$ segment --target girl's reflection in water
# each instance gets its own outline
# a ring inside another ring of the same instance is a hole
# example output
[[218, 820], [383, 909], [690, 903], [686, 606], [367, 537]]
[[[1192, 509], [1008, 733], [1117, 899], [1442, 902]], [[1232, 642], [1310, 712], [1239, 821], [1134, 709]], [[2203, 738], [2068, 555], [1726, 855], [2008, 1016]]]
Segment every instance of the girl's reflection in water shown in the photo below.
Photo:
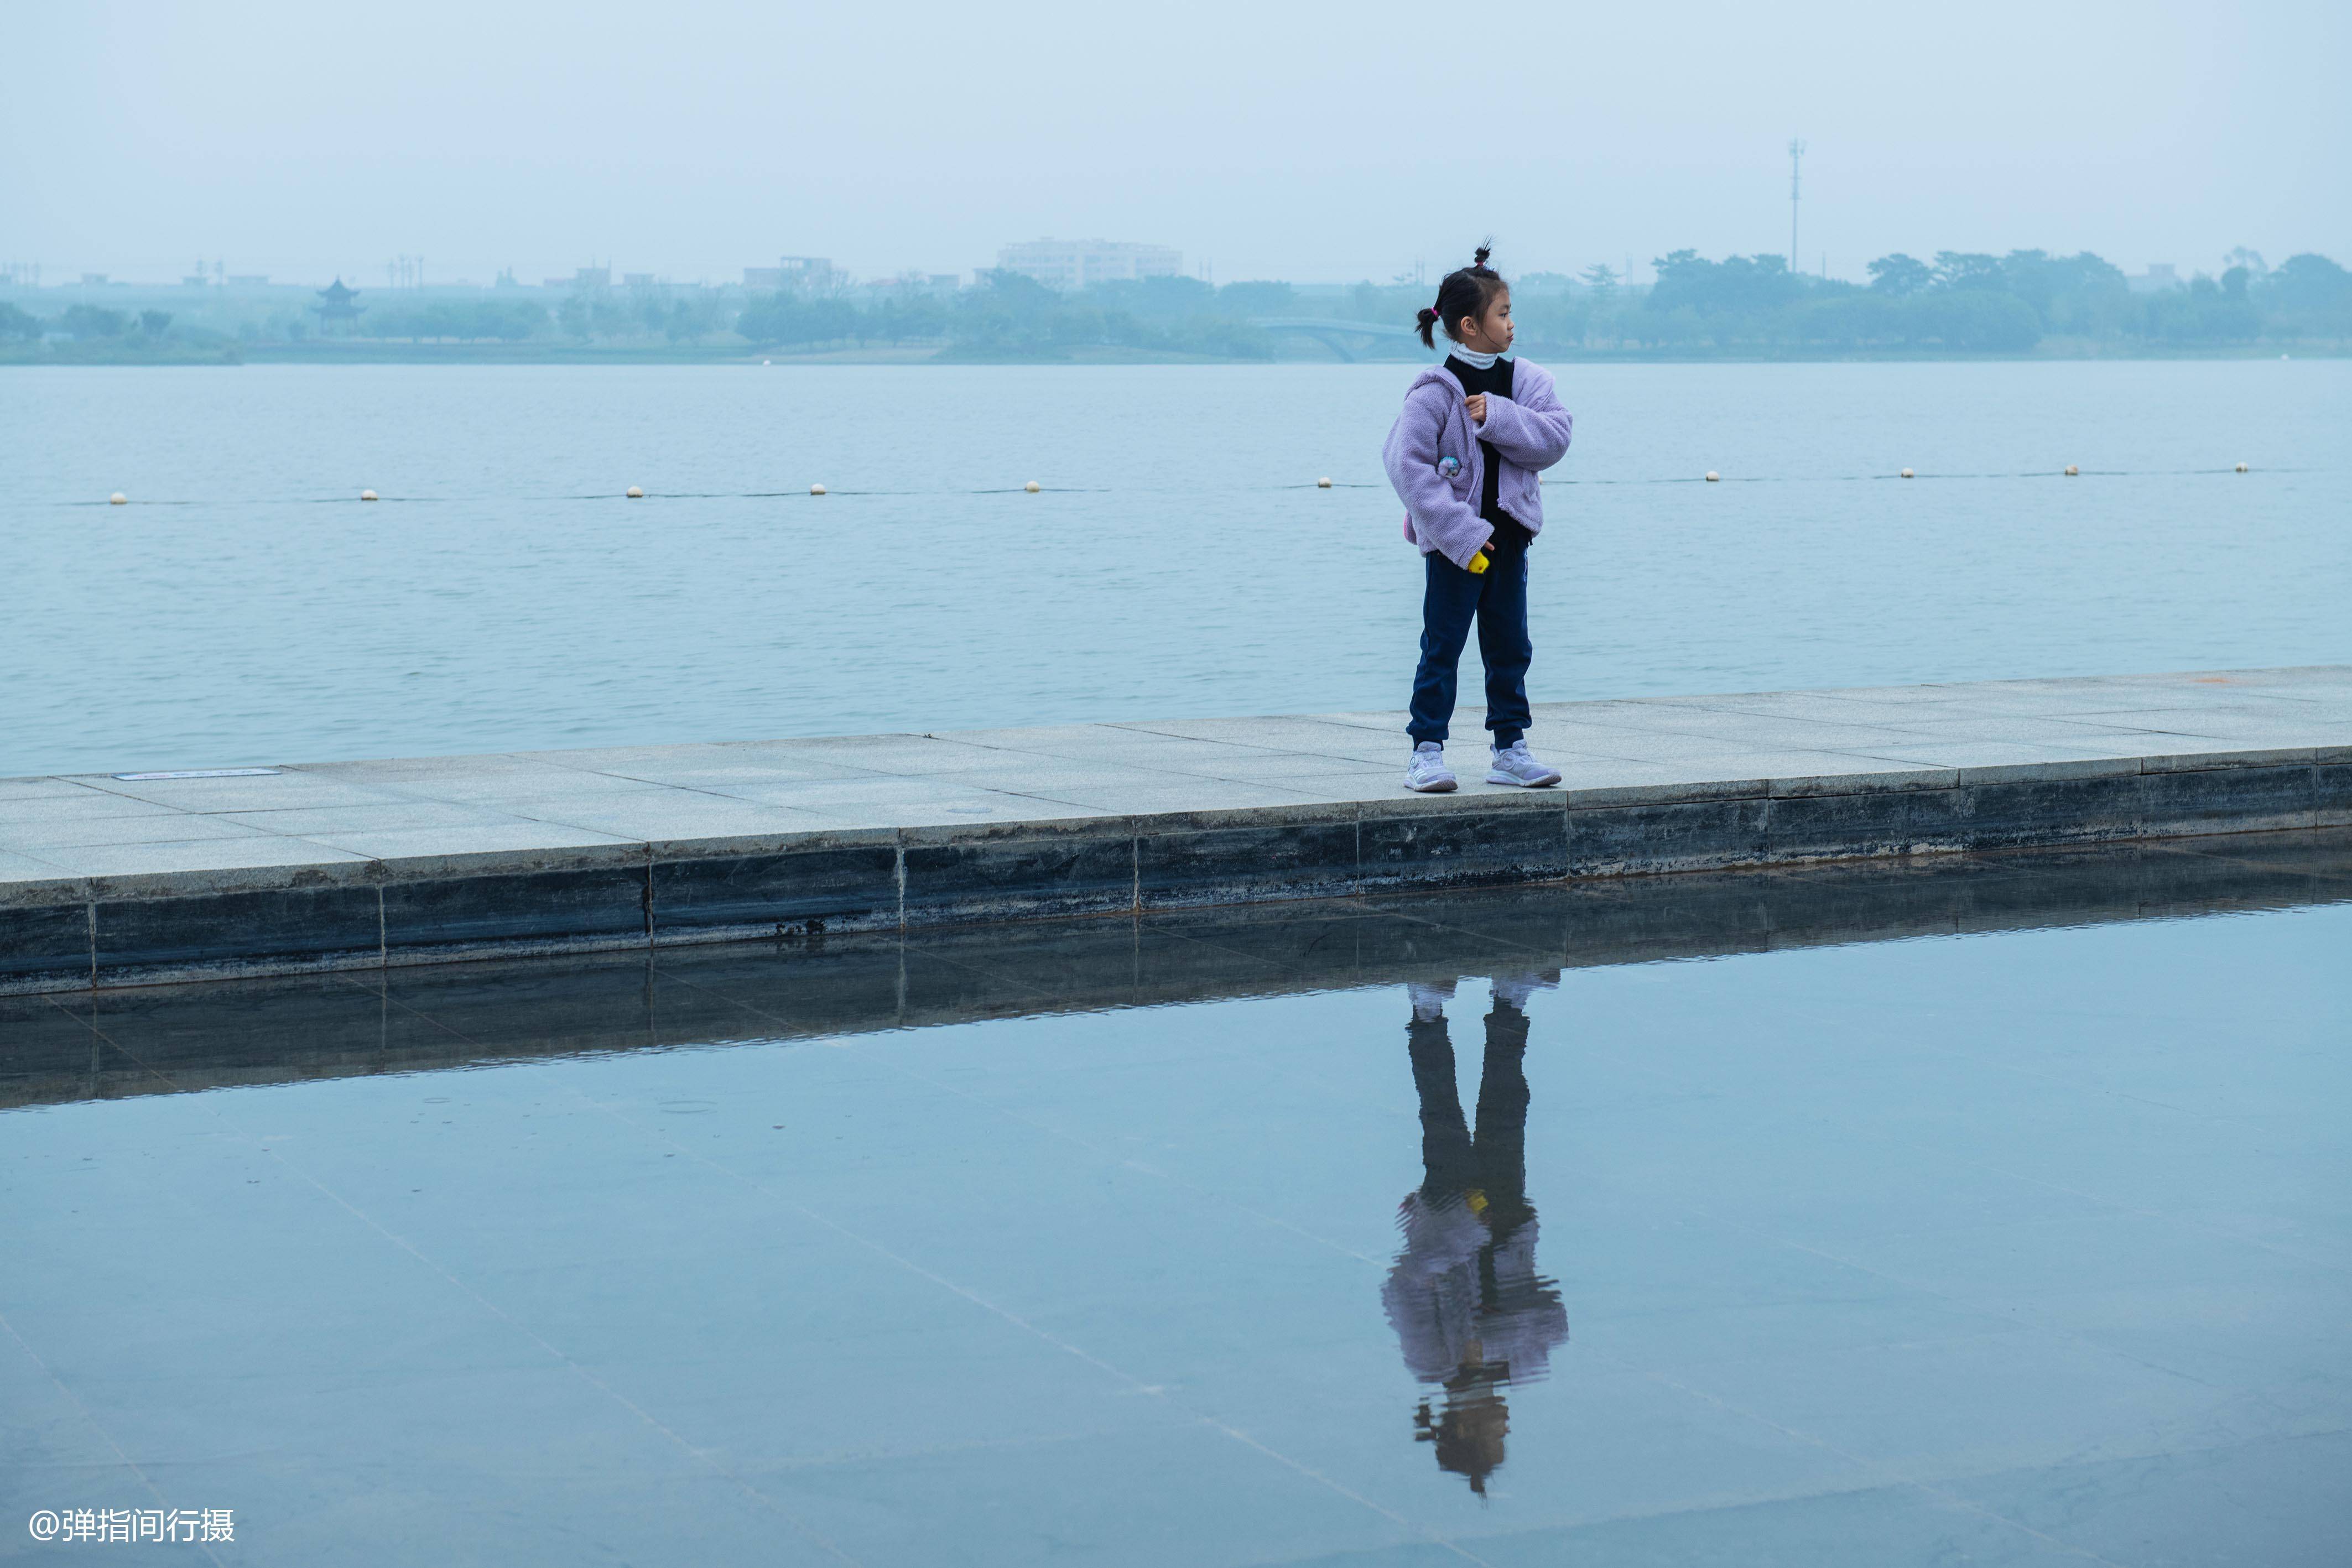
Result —
[[1557, 986], [1558, 971], [1497, 977], [1493, 980], [1475, 1136], [1465, 1120], [1455, 1082], [1455, 1062], [1444, 1008], [1454, 987], [1412, 985], [1408, 1045], [1420, 1103], [1425, 1180], [1399, 1207], [1403, 1246], [1383, 1289], [1383, 1303], [1413, 1376], [1444, 1390], [1442, 1413], [1422, 1399], [1414, 1418], [1418, 1440], [1433, 1443], [1440, 1469], [1466, 1476], [1473, 1490], [1484, 1496], [1486, 1479], [1504, 1461], [1508, 1414], [1503, 1390], [1546, 1375], [1550, 1350], [1568, 1337], [1568, 1322], [1557, 1284], [1536, 1272], [1537, 1218], [1526, 1197], [1525, 1131], [1529, 1095], [1523, 1063], [1529, 1030], [1523, 1005], [1534, 989]]

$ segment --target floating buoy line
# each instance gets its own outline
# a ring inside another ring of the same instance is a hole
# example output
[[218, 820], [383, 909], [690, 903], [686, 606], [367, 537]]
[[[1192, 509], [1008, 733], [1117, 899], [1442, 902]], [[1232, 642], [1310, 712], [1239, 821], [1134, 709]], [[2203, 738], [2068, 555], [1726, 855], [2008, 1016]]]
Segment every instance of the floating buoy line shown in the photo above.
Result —
[[[1891, 479], [1965, 480], [2096, 477], [2190, 476], [2252, 473], [2252, 465], [2242, 461], [2228, 467], [2150, 470], [2087, 470], [2070, 463], [2056, 470], [1925, 473], [1906, 465], [1890, 474], [1727, 476], [1712, 468], [1696, 476], [1633, 478], [1538, 476], [1547, 486], [1742, 483], [1790, 484], [1850, 483]], [[811, 483], [803, 493], [810, 497], [1040, 494], [1183, 493], [1168, 487], [1052, 486], [1032, 478], [1017, 486], [978, 489], [835, 490], [822, 482]], [[652, 493], [635, 484], [617, 493], [505, 498], [586, 502], [612, 500], [781, 499], [801, 496], [803, 491]], [[1346, 481], [1325, 476], [1295, 484], [1237, 486], [1242, 493], [1297, 490], [1388, 490], [1386, 480]], [[335, 504], [349, 497], [307, 497], [250, 498], [210, 503], [175, 499], [140, 502], [148, 506]], [[99, 502], [61, 502], [65, 506], [133, 505], [125, 492], [117, 490]], [[394, 497], [394, 501], [433, 504], [462, 498], [445, 497]], [[357, 501], [372, 504], [384, 499], [373, 488], [359, 491]], [[2283, 474], [2312, 473], [2317, 469], [2281, 467], [2265, 471]]]

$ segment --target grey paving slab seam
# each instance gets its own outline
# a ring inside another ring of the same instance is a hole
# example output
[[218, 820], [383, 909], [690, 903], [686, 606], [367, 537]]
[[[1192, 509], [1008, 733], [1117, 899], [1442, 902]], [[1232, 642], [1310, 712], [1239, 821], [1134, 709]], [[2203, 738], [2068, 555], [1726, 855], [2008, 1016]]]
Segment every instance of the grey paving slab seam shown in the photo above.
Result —
[[2352, 825], [2352, 666], [1540, 705], [1535, 740], [1558, 744], [1563, 787], [1538, 792], [1488, 786], [1473, 754], [1457, 794], [1417, 797], [1401, 789], [1402, 716], [1361, 714], [1172, 721], [298, 765], [252, 778], [125, 780], [105, 776], [0, 780], [0, 992], [53, 992], [230, 975], [382, 967], [498, 955], [679, 945], [1211, 905], [1428, 887], [1489, 885], [2005, 848]]

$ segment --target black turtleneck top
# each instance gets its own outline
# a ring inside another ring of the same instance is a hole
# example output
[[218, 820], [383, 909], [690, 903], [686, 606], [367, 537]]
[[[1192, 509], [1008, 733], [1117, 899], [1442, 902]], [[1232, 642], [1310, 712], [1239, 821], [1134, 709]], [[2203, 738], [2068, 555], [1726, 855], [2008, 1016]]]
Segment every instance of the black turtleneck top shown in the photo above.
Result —
[[[1500, 507], [1498, 500], [1499, 458], [1493, 445], [1481, 439], [1479, 446], [1483, 463], [1483, 482], [1479, 515], [1496, 529], [1497, 542], [1524, 547], [1532, 541], [1532, 534]], [[1488, 369], [1481, 370], [1449, 353], [1444, 367], [1460, 382], [1465, 394], [1487, 393], [1508, 399], [1513, 386], [1513, 361], [1500, 358]]]

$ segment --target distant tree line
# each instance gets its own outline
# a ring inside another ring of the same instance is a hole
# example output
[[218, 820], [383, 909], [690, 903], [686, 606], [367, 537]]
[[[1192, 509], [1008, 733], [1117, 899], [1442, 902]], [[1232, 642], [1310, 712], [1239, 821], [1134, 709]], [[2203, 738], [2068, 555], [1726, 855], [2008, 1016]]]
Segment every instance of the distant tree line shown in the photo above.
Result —
[[1627, 297], [1607, 267], [1590, 269], [1580, 286], [1515, 295], [1514, 308], [1523, 340], [1552, 350], [1778, 351], [1895, 350], [2022, 353], [2049, 340], [2144, 348], [2246, 345], [2266, 340], [2340, 342], [2352, 338], [2352, 275], [2324, 256], [2299, 254], [2274, 270], [2259, 271], [2259, 258], [2227, 268], [2218, 279], [2199, 276], [2181, 287], [2135, 295], [2120, 269], [2089, 252], [2064, 257], [2025, 249], [2004, 256], [1942, 251], [1928, 262], [1898, 253], [1874, 260], [1862, 285], [1796, 274], [1779, 255], [1733, 256], [1717, 262], [1684, 249], [1655, 259], [1656, 282], [1636, 298]]
[[1163, 277], [1108, 284], [1065, 295], [1015, 272], [982, 272], [975, 287], [948, 297], [927, 293], [887, 297], [862, 308], [845, 298], [780, 295], [752, 303], [737, 320], [735, 331], [758, 346], [804, 350], [927, 342], [960, 358], [1064, 358], [1104, 348], [1234, 359], [1269, 359], [1274, 342], [1248, 319], [1265, 312], [1275, 291], [1287, 298], [1288, 285], [1244, 284], [1220, 290], [1199, 279]]
[[[2216, 278], [2199, 275], [2183, 287], [2136, 294], [2118, 267], [2092, 254], [1940, 252], [1926, 261], [1898, 252], [1869, 263], [1866, 284], [1794, 273], [1777, 254], [1706, 258], [1685, 248], [1654, 259], [1654, 283], [1636, 290], [1605, 265], [1571, 277], [1536, 271], [1514, 280], [1520, 345], [1537, 354], [1998, 353], [2232, 349], [2262, 344], [2352, 345], [2352, 274], [2319, 254], [2296, 255], [2274, 269], [2243, 251]], [[1014, 272], [992, 271], [951, 294], [912, 289], [860, 299], [847, 291], [737, 298], [714, 291], [649, 288], [568, 294], [553, 304], [498, 290], [473, 298], [383, 292], [368, 302], [354, 336], [420, 342], [572, 345], [661, 343], [713, 351], [922, 348], [958, 359], [1067, 359], [1109, 350], [1252, 361], [1300, 346], [1263, 324], [1286, 318], [1344, 318], [1394, 329], [1396, 353], [1408, 352], [1404, 329], [1435, 289], [1423, 279], [1304, 296], [1290, 284], [1154, 277], [1059, 293]], [[79, 302], [48, 318], [0, 300], [0, 343], [20, 357], [47, 337], [71, 339], [79, 353], [139, 358], [231, 342], [226, 333], [160, 309], [131, 311]], [[246, 346], [321, 336], [309, 312], [297, 308], [232, 326]]]
[[131, 313], [83, 304], [70, 306], [53, 320], [46, 321], [9, 302], [0, 302], [0, 340], [34, 340], [55, 329], [78, 341], [123, 339], [128, 337], [162, 338], [173, 319], [171, 313], [152, 309]]

